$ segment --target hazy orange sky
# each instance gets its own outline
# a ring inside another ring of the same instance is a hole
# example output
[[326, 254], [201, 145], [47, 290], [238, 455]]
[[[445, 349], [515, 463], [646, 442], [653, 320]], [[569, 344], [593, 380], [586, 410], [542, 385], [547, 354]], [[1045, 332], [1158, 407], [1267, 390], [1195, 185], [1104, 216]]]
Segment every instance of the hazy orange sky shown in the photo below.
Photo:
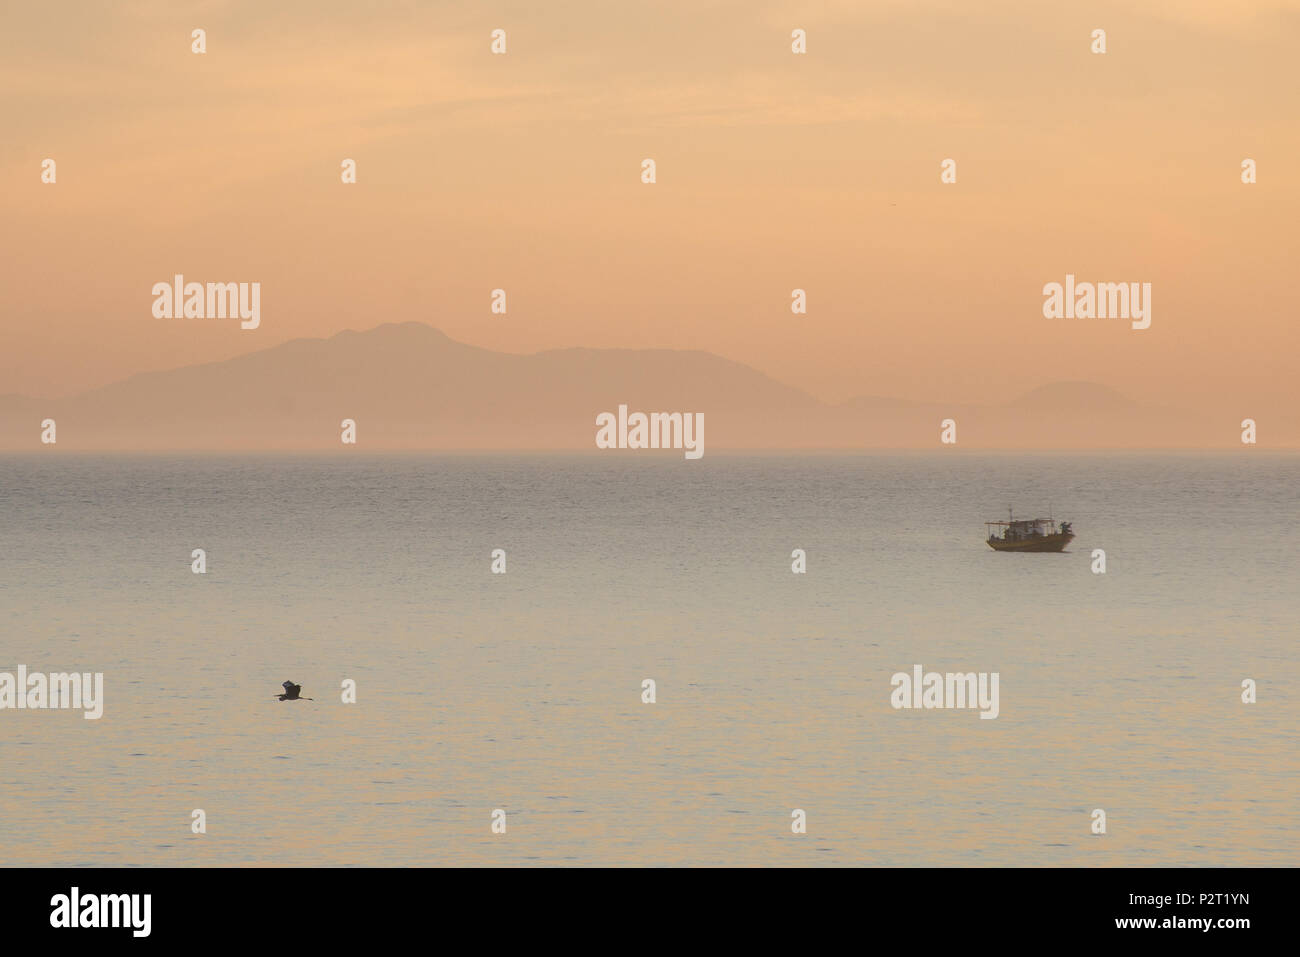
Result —
[[[1300, 0], [1128, 0], [1122, 3], [923, 1], [730, 2], [382, 3], [130, 0], [126, 2], [10, 4], [0, 40], [0, 207], [0, 392], [60, 397], [144, 371], [228, 357], [296, 338], [414, 318], [472, 344], [518, 353], [562, 346], [703, 348], [746, 363], [829, 401], [866, 394], [971, 402], [1000, 401], [1049, 381], [1089, 378], [1138, 399], [1250, 415], [1293, 414], [1300, 396], [1295, 300], [1300, 129]], [[247, 332], [231, 321], [153, 319], [151, 286], [178, 273], [190, 280], [262, 283], [262, 326]], [[1041, 288], [1071, 272], [1083, 280], [1152, 283], [1152, 328], [1136, 332], [1121, 320], [1045, 320]], [[809, 315], [790, 314], [790, 291], [808, 290]], [[490, 290], [507, 290], [508, 315], [489, 313]], [[342, 159], [358, 161], [358, 184], [340, 183]], [[1242, 185], [1240, 162], [1257, 160], [1259, 183]], [[958, 183], [940, 184], [940, 162], [957, 160]], [[494, 28], [507, 30], [507, 55], [489, 53]], [[791, 54], [792, 29], [807, 30], [808, 54]], [[58, 184], [41, 184], [41, 161], [56, 159]], [[640, 162], [656, 159], [658, 183], [640, 183]], [[1107, 30], [1107, 54], [1089, 52], [1094, 28]], [[207, 30], [207, 53], [191, 53], [191, 30]]]

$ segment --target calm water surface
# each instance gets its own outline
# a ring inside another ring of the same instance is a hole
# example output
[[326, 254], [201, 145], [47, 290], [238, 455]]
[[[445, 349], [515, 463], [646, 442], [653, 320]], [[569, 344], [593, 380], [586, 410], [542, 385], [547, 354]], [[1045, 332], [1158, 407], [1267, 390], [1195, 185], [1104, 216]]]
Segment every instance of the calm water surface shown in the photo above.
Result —
[[[892, 455], [775, 457], [648, 455], [499, 456], [0, 456], [0, 670], [104, 672], [105, 717], [93, 722], [71, 711], [0, 711], [0, 863], [8, 865], [732, 864], [863, 865], [1292, 865], [1300, 861], [1299, 457], [1242, 452], [1223, 455]], [[981, 721], [974, 711], [894, 711], [889, 677], [918, 663], [940, 671], [999, 671], [1001, 717]], [[998, 555], [983, 545], [983, 521], [1004, 516], [1007, 505], [1074, 521], [1078, 539], [1061, 555]], [[315, 702], [274, 701], [285, 678], [299, 682]], [[1105, 808], [1110, 833], [1091, 836], [1089, 811]], [[809, 834], [790, 834], [790, 809], [807, 811]], [[1258, 680], [1259, 703], [1240, 703], [1242, 678]], [[191, 549], [207, 549], [208, 574], [190, 573]], [[791, 549], [807, 550], [808, 574], [791, 574]], [[206, 810], [208, 834], [190, 834], [191, 809]], [[492, 809], [507, 810], [508, 834], [490, 833]], [[507, 574], [490, 574], [492, 549], [507, 550]], [[1108, 574], [1090, 573], [1092, 549], [1106, 549]], [[344, 678], [358, 682], [358, 704], [339, 702]], [[657, 704], [640, 703], [645, 677], [657, 681]]]

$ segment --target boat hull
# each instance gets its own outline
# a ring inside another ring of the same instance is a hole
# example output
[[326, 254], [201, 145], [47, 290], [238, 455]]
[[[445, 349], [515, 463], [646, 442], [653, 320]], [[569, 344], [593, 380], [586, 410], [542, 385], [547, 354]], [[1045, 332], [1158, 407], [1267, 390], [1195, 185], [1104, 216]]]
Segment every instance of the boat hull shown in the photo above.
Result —
[[1041, 536], [1013, 541], [1007, 541], [1000, 539], [988, 539], [987, 542], [992, 549], [999, 551], [1028, 552], [1061, 552], [1075, 536], [1071, 533], [1059, 533], [1053, 535]]

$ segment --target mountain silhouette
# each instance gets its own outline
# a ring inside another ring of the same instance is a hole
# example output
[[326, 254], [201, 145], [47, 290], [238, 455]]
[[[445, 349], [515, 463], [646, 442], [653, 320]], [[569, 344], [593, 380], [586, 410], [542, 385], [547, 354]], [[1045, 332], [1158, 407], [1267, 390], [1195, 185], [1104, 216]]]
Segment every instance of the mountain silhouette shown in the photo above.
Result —
[[45, 400], [13, 395], [0, 397], [0, 449], [40, 449], [41, 420], [55, 418], [59, 449], [130, 450], [296, 450], [340, 448], [340, 423], [347, 418], [357, 422], [358, 449], [594, 450], [595, 416], [627, 404], [630, 411], [705, 413], [705, 449], [938, 448], [941, 420], [958, 420], [958, 448], [1222, 447], [1237, 434], [1222, 423], [1203, 423], [1183, 413], [1138, 405], [1108, 387], [1079, 381], [1043, 385], [1004, 405], [963, 405], [865, 396], [832, 405], [742, 364], [700, 350], [559, 348], [525, 355], [497, 352], [460, 343], [423, 322], [386, 323], [364, 332], [344, 331], [325, 339], [298, 339], [227, 360], [143, 374], [69, 398]]

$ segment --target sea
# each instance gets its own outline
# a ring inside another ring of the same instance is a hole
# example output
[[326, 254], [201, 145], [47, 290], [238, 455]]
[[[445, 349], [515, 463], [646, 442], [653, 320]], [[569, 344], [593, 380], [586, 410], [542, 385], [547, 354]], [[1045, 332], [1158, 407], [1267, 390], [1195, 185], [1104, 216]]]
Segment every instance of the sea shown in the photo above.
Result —
[[[103, 717], [88, 721], [79, 710], [0, 709], [0, 864], [7, 866], [600, 866], [1294, 866], [1300, 859], [1300, 456], [1244, 448], [1230, 453], [977, 454], [972, 452], [753, 455], [626, 452], [560, 455], [371, 454], [103, 455], [0, 455], [0, 671], [103, 673]], [[970, 708], [894, 708], [895, 674], [925, 671], [998, 675], [998, 717]], [[984, 523], [1005, 516], [1070, 520], [1077, 537], [1063, 554], [1005, 554], [987, 547]], [[286, 679], [313, 700], [278, 701]]]

